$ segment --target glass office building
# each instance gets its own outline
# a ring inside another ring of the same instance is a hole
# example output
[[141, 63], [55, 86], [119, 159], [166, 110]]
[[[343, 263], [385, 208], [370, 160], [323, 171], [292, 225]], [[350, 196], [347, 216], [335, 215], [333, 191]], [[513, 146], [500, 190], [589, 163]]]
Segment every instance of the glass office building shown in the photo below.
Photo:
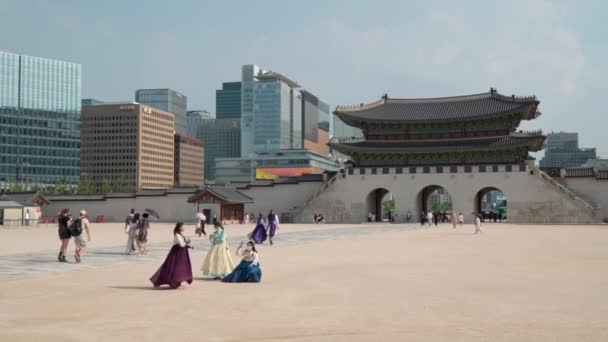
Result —
[[30, 182], [34, 184], [52, 184], [62, 181], [73, 184], [78, 182], [80, 171], [80, 120], [81, 98], [81, 65], [67, 62], [4, 52], [0, 52], [0, 183], [4, 184], [16, 182]]
[[238, 119], [209, 119], [203, 120], [197, 131], [196, 138], [203, 141], [205, 146], [205, 153], [204, 174], [206, 180], [215, 180], [215, 159], [220, 157], [225, 158], [231, 158], [240, 157], [241, 151], [241, 121]]
[[187, 96], [170, 89], [141, 89], [136, 91], [135, 101], [140, 103], [160, 109], [164, 111], [173, 113], [175, 116], [175, 130], [177, 134], [184, 135], [188, 135], [187, 124]]
[[187, 137], [196, 137], [199, 128], [202, 124], [202, 120], [215, 119], [215, 116], [211, 113], [205, 110], [193, 110], [187, 112]]
[[545, 156], [540, 160], [539, 165], [542, 168], [560, 168], [579, 167], [589, 161], [597, 158], [596, 149], [594, 148], [579, 148], [578, 139], [578, 133], [557, 132], [557, 133], [548, 133], [545, 143]]
[[216, 116], [218, 119], [235, 118], [241, 118], [241, 100], [242, 95], [241, 88], [241, 82], [226, 82], [222, 84], [222, 89], [216, 90]]

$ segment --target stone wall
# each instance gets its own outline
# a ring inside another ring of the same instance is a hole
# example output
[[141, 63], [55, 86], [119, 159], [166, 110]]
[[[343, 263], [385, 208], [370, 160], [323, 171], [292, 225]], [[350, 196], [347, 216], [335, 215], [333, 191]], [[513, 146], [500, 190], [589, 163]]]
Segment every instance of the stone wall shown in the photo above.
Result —
[[340, 176], [295, 217], [296, 222], [311, 222], [314, 213], [322, 213], [328, 222], [345, 222], [356, 223], [365, 221], [371, 206], [368, 196], [377, 189], [385, 189], [391, 191], [396, 202], [397, 220], [403, 222], [407, 212], [412, 212], [413, 221], [418, 221], [419, 214], [422, 209], [422, 190], [429, 186], [440, 186], [447, 190], [451, 196], [454, 211], [463, 213], [467, 222], [472, 222], [476, 204], [476, 197], [479, 191], [489, 187], [498, 189], [503, 192], [507, 200], [507, 215], [510, 223], [585, 223], [596, 222], [600, 220], [591, 209], [569, 197], [539, 175], [537, 171], [528, 166], [520, 170], [520, 165], [512, 165], [509, 172], [506, 165], [500, 165], [496, 171], [489, 170], [482, 172], [478, 166], [472, 166], [470, 173], [462, 166], [458, 166], [456, 172], [452, 173], [445, 166], [440, 174], [433, 166], [427, 169], [420, 167], [416, 168], [416, 173], [409, 173], [409, 168], [402, 168], [403, 173], [398, 175], [396, 167], [388, 168], [388, 174], [381, 168], [376, 168], [376, 174], [372, 174], [372, 168], [365, 168], [365, 174], [360, 174], [360, 168], [348, 170], [345, 178]]
[[587, 177], [583, 178], [562, 178], [561, 181], [564, 185], [576, 193], [583, 198], [598, 205], [600, 209], [601, 217], [604, 219], [608, 219], [608, 180], [599, 180], [594, 177]]

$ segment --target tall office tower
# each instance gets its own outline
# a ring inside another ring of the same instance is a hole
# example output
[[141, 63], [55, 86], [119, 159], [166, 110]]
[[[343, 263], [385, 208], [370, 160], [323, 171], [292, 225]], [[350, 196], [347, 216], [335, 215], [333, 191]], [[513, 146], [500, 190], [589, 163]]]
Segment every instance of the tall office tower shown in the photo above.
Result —
[[182, 187], [201, 187], [204, 183], [204, 151], [203, 142], [200, 140], [175, 134], [175, 149], [174, 160], [175, 176], [174, 178], [175, 186]]
[[243, 65], [242, 70], [242, 101], [241, 134], [241, 155], [245, 157], [257, 153], [265, 153], [276, 152], [280, 150], [299, 149], [303, 148], [302, 135], [302, 93], [298, 90], [300, 86], [295, 82], [281, 74], [263, 69], [254, 65]]
[[213, 114], [205, 110], [193, 110], [187, 112], [187, 136], [195, 138], [197, 135], [203, 120], [214, 119], [215, 117]]
[[215, 158], [232, 158], [241, 156], [241, 123], [240, 119], [209, 119], [203, 121], [197, 135], [197, 139], [202, 140], [205, 145], [205, 162], [204, 167], [206, 180], [215, 180]]
[[540, 160], [539, 165], [542, 168], [558, 168], [579, 167], [587, 162], [587, 161], [596, 159], [597, 157], [595, 148], [579, 148], [578, 141], [578, 133], [571, 133], [561, 132], [557, 133], [548, 133], [545, 145], [545, 156]]
[[0, 187], [6, 189], [9, 183], [30, 183], [38, 185], [46, 185], [64, 181], [71, 184], [77, 184], [80, 171], [79, 155], [80, 151], [81, 68], [80, 64], [4, 52], [0, 52]]
[[241, 118], [241, 100], [242, 96], [241, 87], [241, 82], [226, 82], [222, 84], [222, 89], [216, 90], [216, 116], [218, 119], [235, 118]]
[[125, 103], [106, 103], [82, 107], [81, 150], [81, 179], [91, 181], [96, 192], [115, 191], [133, 191], [143, 189], [168, 189], [174, 185], [174, 114], [139, 103], [127, 102]]
[[187, 135], [187, 96], [181, 94], [171, 89], [141, 89], [136, 91], [135, 101], [164, 111], [173, 113], [175, 116], [175, 132], [182, 135]]
[[330, 136], [329, 107], [328, 105], [309, 92], [305, 90], [301, 92], [303, 97], [302, 105], [303, 121], [303, 145], [304, 149], [310, 150], [322, 155], [327, 156], [329, 155], [329, 148], [327, 145]]

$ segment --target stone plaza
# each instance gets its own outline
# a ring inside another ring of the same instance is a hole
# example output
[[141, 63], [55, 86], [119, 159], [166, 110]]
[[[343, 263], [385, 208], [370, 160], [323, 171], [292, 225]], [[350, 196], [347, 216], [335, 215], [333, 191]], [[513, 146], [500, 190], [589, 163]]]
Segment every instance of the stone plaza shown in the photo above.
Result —
[[[514, 341], [530, 340], [539, 341], [567, 340], [603, 341], [608, 338], [608, 277], [604, 271], [608, 265], [608, 233], [602, 225], [539, 225], [483, 224], [483, 234], [474, 236], [472, 225], [467, 224], [454, 229], [448, 224], [423, 228], [418, 224], [393, 224], [379, 223], [335, 225], [282, 224], [274, 246], [259, 245], [263, 282], [258, 284], [226, 284], [202, 278], [199, 268], [209, 243], [205, 238], [196, 238], [190, 254], [195, 281], [176, 291], [153, 289], [148, 279], [161, 263], [171, 244], [171, 224], [153, 223], [150, 235], [151, 254], [144, 256], [123, 255], [126, 237], [121, 224], [93, 224], [93, 239], [81, 264], [58, 263], [55, 258], [59, 243], [54, 225], [0, 230], [0, 341], [78, 341], [85, 340], [108, 341], [166, 339], [225, 341], [249, 339], [255, 330], [255, 340], [338, 341], [399, 340]], [[251, 229], [250, 225], [226, 225], [230, 248], [234, 249]], [[195, 227], [188, 225], [186, 234], [191, 235]]]

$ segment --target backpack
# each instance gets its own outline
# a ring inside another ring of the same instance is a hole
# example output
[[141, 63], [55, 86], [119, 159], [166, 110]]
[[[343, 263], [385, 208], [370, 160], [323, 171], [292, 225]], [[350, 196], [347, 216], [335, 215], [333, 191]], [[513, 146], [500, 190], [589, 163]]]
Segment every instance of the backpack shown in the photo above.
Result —
[[71, 235], [75, 237], [81, 235], [83, 229], [82, 228], [82, 220], [79, 218], [75, 218], [69, 228]]

